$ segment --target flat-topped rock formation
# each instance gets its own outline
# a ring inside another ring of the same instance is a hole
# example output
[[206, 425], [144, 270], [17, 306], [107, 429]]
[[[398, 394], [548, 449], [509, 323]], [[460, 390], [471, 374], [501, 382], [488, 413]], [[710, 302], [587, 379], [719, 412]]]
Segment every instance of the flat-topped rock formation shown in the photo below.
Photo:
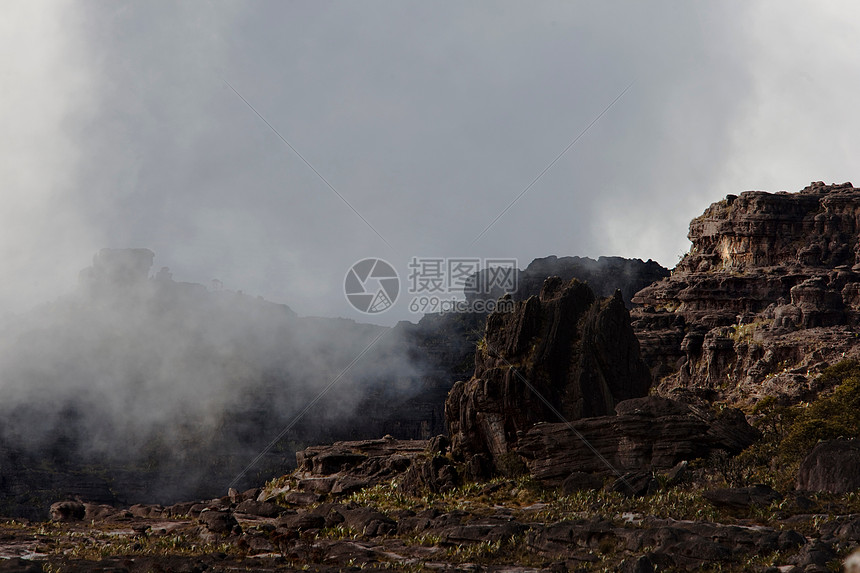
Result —
[[657, 380], [662, 378], [661, 391], [690, 390], [702, 397], [724, 396], [733, 401], [776, 393], [794, 401], [816, 390], [809, 387], [810, 375], [819, 373], [827, 363], [857, 353], [855, 341], [860, 320], [860, 190], [850, 184], [828, 185], [818, 182], [797, 193], [751, 191], [716, 202], [690, 224], [689, 238], [693, 246], [669, 277], [644, 288], [632, 298], [640, 307], [633, 311], [634, 325], [644, 356]]

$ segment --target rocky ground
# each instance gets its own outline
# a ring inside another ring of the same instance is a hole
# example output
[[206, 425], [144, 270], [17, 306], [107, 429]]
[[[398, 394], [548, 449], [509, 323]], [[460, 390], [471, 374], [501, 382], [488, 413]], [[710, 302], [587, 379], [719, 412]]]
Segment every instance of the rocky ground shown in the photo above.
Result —
[[0, 524], [0, 571], [256, 571], [365, 569], [531, 571], [830, 571], [860, 540], [860, 499], [855, 495], [779, 493], [765, 486], [728, 488], [718, 470], [705, 464], [681, 464], [669, 471], [651, 473], [651, 484], [641, 496], [630, 496], [610, 480], [567, 479], [559, 488], [547, 488], [527, 475], [495, 478], [483, 483], [458, 483], [458, 467], [442, 439], [425, 442], [386, 440], [341, 443], [304, 452], [303, 466], [297, 472], [243, 493], [232, 491], [222, 498], [163, 507], [142, 505], [122, 508], [70, 501], [54, 504], [52, 522], [6, 521]]

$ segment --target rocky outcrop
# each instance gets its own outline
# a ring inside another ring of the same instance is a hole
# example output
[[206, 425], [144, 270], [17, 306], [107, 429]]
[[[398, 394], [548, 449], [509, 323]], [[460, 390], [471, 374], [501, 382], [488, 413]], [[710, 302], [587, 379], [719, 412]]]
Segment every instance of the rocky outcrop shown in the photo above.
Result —
[[81, 271], [79, 278], [82, 285], [95, 291], [101, 296], [117, 293], [124, 289], [133, 288], [145, 283], [149, 277], [149, 272], [156, 254], [148, 249], [110, 249], [106, 248], [100, 250], [93, 258], [93, 266]]
[[653, 396], [620, 402], [616, 407], [617, 415], [587, 418], [567, 423], [537, 424], [518, 440], [515, 452], [525, 459], [530, 475], [548, 485], [559, 486], [570, 476], [579, 472], [603, 476], [617, 477], [632, 472], [668, 470], [683, 461], [706, 457], [720, 449], [734, 455], [753, 443], [760, 435], [748, 424], [740, 411], [726, 409], [717, 414], [668, 399]]
[[847, 183], [833, 186], [815, 183], [797, 193], [751, 191], [716, 202], [690, 224], [691, 249], [669, 277], [643, 289], [632, 298], [641, 307], [633, 310], [633, 324], [642, 345], [642, 353], [656, 379], [661, 380], [658, 391], [708, 399], [720, 397], [737, 402], [775, 394], [795, 402], [817, 391], [809, 383], [828, 363], [858, 353], [856, 341], [860, 317], [860, 190]]
[[640, 358], [638, 344], [629, 322], [629, 315], [619, 293], [607, 299], [597, 299], [586, 285], [576, 280], [566, 282], [557, 277], [546, 279], [540, 295], [518, 303], [513, 313], [495, 313], [488, 317], [484, 340], [478, 344], [473, 378], [466, 382], [458, 382], [450, 392], [446, 405], [446, 419], [454, 450], [463, 454], [488, 454], [498, 464], [500, 457], [510, 451], [520, 436], [538, 422], [573, 420], [612, 413], [616, 404], [622, 400], [645, 395], [650, 385], [650, 378], [647, 368]]
[[53, 521], [78, 521], [83, 520], [86, 514], [86, 509], [83, 503], [73, 500], [54, 502], [50, 507], [50, 516]]
[[[296, 486], [298, 490], [320, 494], [346, 495], [354, 492], [400, 476], [408, 470], [418, 458], [423, 458], [431, 442], [420, 440], [397, 440], [389, 436], [381, 439], [338, 442], [331, 445], [310, 447], [296, 453], [298, 467], [295, 473], [297, 481]], [[290, 488], [277, 492], [264, 492], [262, 498], [271, 498], [280, 493], [290, 492]]]

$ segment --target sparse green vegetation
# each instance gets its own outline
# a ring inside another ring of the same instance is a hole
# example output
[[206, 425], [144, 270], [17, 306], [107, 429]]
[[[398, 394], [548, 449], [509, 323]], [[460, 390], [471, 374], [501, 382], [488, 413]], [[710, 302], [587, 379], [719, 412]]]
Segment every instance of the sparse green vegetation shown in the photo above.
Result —
[[753, 410], [754, 424], [762, 432], [763, 438], [739, 455], [735, 462], [746, 471], [746, 481], [769, 484], [778, 489], [791, 489], [800, 463], [805, 456], [819, 440], [856, 437], [860, 435], [860, 361], [843, 361], [827, 369], [815, 383], [816, 387], [833, 388], [823, 393], [812, 402], [787, 406], [779, 404], [775, 398], [769, 397], [760, 401]]
[[735, 325], [731, 327], [731, 331], [730, 338], [736, 343], [758, 344], [755, 339], [756, 331], [766, 323], [763, 321], [751, 322], [753, 323]]

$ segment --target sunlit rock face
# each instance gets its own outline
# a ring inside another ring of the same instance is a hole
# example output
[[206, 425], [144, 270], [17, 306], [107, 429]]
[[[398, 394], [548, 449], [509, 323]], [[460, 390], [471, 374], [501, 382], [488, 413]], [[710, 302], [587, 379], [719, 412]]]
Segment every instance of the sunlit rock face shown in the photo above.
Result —
[[693, 246], [669, 277], [640, 290], [631, 300], [641, 306], [633, 311], [634, 325], [645, 356], [662, 392], [743, 401], [770, 394], [794, 401], [817, 391], [809, 384], [827, 364], [858, 353], [855, 341], [860, 320], [860, 190], [847, 183], [832, 186], [816, 182], [797, 193], [748, 191], [713, 204], [690, 224], [689, 238]]

